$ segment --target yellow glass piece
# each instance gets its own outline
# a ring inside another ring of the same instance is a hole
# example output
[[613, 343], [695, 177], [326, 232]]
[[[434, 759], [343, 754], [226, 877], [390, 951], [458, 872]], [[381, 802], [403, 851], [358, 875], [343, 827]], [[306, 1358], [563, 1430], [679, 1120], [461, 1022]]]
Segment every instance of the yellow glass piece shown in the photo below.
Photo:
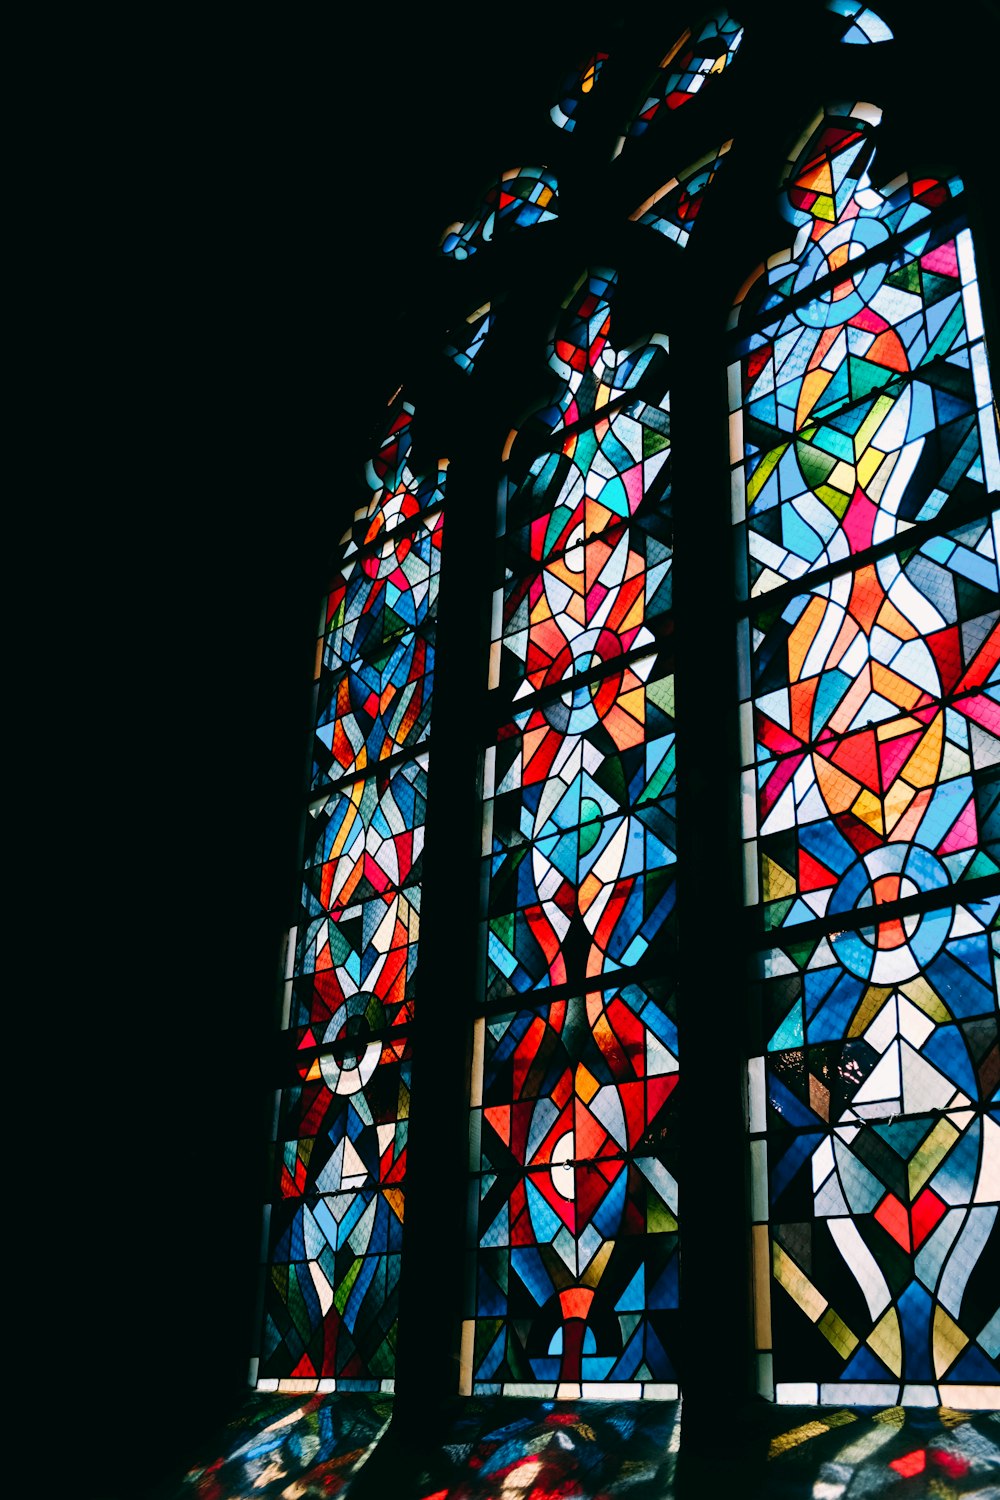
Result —
[[770, 1350], [772, 1345], [770, 1306], [770, 1279], [768, 1275], [768, 1232], [766, 1224], [753, 1225], [752, 1234], [754, 1296], [754, 1316], [756, 1347], [760, 1350]]
[[[581, 1277], [581, 1281], [585, 1286], [594, 1287], [598, 1284], [614, 1247], [614, 1242], [608, 1239], [601, 1246]], [[675, 1220], [673, 1228], [677, 1227]]]
[[835, 466], [828, 477], [828, 483], [832, 488], [851, 495], [855, 489], [856, 475], [855, 467], [845, 461], [841, 460]]
[[[872, 682], [874, 690], [901, 708], [910, 709], [918, 700], [923, 690], [914, 685], [890, 667], [874, 660], [871, 664]], [[921, 727], [918, 721], [896, 719], [878, 727], [878, 739], [882, 741]]]
[[838, 519], [842, 519], [847, 509], [851, 496], [846, 492], [834, 488], [826, 483], [816, 487], [814, 491], [816, 496]]
[[891, 988], [871, 986], [865, 990], [860, 1003], [851, 1020], [847, 1033], [848, 1037], [862, 1036], [893, 992]]
[[939, 1303], [935, 1309], [933, 1328], [933, 1353], [936, 1378], [942, 1378], [969, 1342], [968, 1337]]
[[828, 1306], [827, 1301], [809, 1279], [791, 1259], [776, 1241], [772, 1245], [772, 1268], [774, 1277], [813, 1322], [817, 1322]]
[[585, 1103], [589, 1103], [600, 1087], [599, 1082], [583, 1063], [578, 1063], [575, 1075], [575, 1092]]
[[473, 1022], [473, 1049], [471, 1075], [470, 1107], [474, 1109], [480, 1107], [483, 1101], [482, 1089], [485, 1051], [485, 1020], [481, 1016]]
[[333, 1300], [339, 1312], [343, 1313], [352, 1288], [362, 1267], [362, 1258], [355, 1258], [336, 1290]]
[[902, 770], [901, 775], [914, 786], [925, 787], [933, 785], [937, 780], [943, 746], [944, 732], [944, 713], [939, 713], [931, 723], [911, 756]]
[[475, 1319], [463, 1320], [461, 1334], [460, 1365], [460, 1376], [459, 1395], [468, 1396], [472, 1391], [472, 1382], [475, 1324]]
[[801, 679], [803, 664], [817, 633], [826, 617], [827, 603], [824, 598], [814, 597], [809, 601], [798, 620], [788, 642], [789, 682], [796, 683]]
[[820, 755], [813, 755], [813, 766], [822, 797], [830, 811], [835, 814], [848, 811], [859, 790], [861, 784]]
[[[854, 437], [855, 454], [859, 457], [867, 449], [884, 419], [895, 403], [895, 398], [884, 394], [878, 397]], [[877, 449], [871, 449], [876, 453], [880, 462], [884, 454]]]
[[819, 400], [832, 378], [832, 372], [821, 367], [807, 371], [804, 377], [797, 404], [795, 424], [797, 429], [805, 425], [812, 410]]
[[385, 1190], [384, 1196], [387, 1203], [396, 1215], [399, 1220], [403, 1222], [404, 1214], [404, 1196], [402, 1190], [395, 1188]]
[[882, 800], [864, 787], [853, 804], [852, 809], [856, 816], [881, 835], [885, 832]]
[[926, 1014], [929, 1018], [937, 1023], [947, 1023], [952, 1019], [950, 1013], [935, 991], [921, 974], [913, 979], [901, 984], [900, 991]]
[[762, 877], [763, 899], [767, 901], [784, 898], [795, 893], [797, 887], [794, 877], [767, 855], [762, 855]]
[[591, 871], [578, 889], [578, 900], [581, 912], [585, 914], [604, 888], [600, 878]]
[[764, 456], [747, 485], [747, 497], [748, 505], [752, 505], [772, 472], [790, 445], [785, 443], [772, 450]]
[[818, 1323], [819, 1330], [843, 1358], [847, 1358], [858, 1347], [859, 1339], [832, 1308], [828, 1307]]
[[898, 777], [884, 797], [884, 810], [886, 833], [890, 834], [909, 808], [917, 791], [904, 780]]
[[907, 1171], [909, 1195], [912, 1202], [961, 1134], [947, 1118], [941, 1118], [908, 1163]]
[[857, 478], [859, 486], [867, 491], [869, 485], [885, 456], [881, 451], [874, 447], [869, 447], [859, 456], [857, 464]]
[[678, 1227], [676, 1218], [667, 1206], [654, 1194], [647, 1205], [647, 1233], [664, 1233], [676, 1231]]
[[889, 1307], [866, 1340], [867, 1344], [897, 1378], [901, 1376], [902, 1366], [902, 1354], [901, 1333], [897, 1310], [893, 1307]]
[[676, 56], [684, 44], [690, 39], [691, 33], [690, 29], [686, 29], [672, 46], [664, 57], [659, 65], [661, 69], [667, 67]]

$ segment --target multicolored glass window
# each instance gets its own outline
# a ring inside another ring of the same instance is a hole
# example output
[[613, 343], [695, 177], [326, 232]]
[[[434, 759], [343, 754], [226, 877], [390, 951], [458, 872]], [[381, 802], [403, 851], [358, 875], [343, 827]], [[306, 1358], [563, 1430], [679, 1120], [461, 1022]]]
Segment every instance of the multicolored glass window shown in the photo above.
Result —
[[469, 258], [485, 245], [491, 243], [497, 233], [526, 228], [555, 220], [558, 216], [558, 184], [555, 175], [545, 167], [530, 166], [508, 169], [486, 192], [478, 212], [471, 219], [449, 225], [444, 232], [440, 246], [440, 253], [459, 261]]
[[645, 98], [633, 114], [627, 129], [615, 147], [615, 155], [619, 154], [627, 142], [646, 133], [662, 110], [673, 111], [690, 102], [712, 78], [724, 72], [734, 61], [744, 35], [743, 26], [723, 9], [703, 21], [696, 28], [685, 30], [665, 56]]
[[592, 55], [581, 67], [564, 79], [559, 101], [550, 109], [550, 119], [560, 128], [570, 133], [575, 130], [580, 110], [595, 88], [608, 57], [608, 53], [599, 51]]
[[[462, 1388], [468, 1393], [677, 1395], [671, 1348], [678, 1296], [677, 1193], [671, 1120], [678, 1074], [673, 968], [674, 850], [674, 752], [670, 601], [669, 419], [662, 337], [617, 352], [611, 342], [616, 272], [595, 268], [585, 275], [564, 306], [549, 353], [560, 391], [508, 441], [500, 490], [501, 540], [489, 677], [497, 731], [484, 756], [484, 985], [475, 1027], [470, 1196], [470, 1272], [462, 1357]], [[657, 404], [635, 394], [640, 380]]]
[[397, 399], [379, 452], [368, 467], [369, 496], [342, 540], [343, 557], [324, 604], [317, 647], [317, 686], [313, 774], [305, 821], [301, 914], [289, 941], [284, 1010], [286, 1078], [276, 1098], [274, 1198], [265, 1215], [266, 1281], [256, 1384], [262, 1390], [392, 1390], [396, 1308], [404, 1211], [411, 1058], [409, 1031], [417, 982], [421, 871], [428, 769], [427, 736], [430, 717], [436, 596], [446, 464], [429, 477], [415, 475], [409, 468], [413, 407]]
[[666, 183], [647, 199], [630, 215], [630, 219], [651, 228], [675, 242], [682, 248], [686, 247], [705, 196], [725, 156], [732, 146], [732, 140], [727, 140], [716, 150], [711, 151]]
[[734, 515], [744, 599], [742, 739], [746, 901], [758, 911], [760, 939], [753, 963], [761, 1047], [748, 1072], [760, 1391], [783, 1402], [981, 1407], [998, 1402], [1000, 1206], [996, 976], [1000, 735], [997, 432], [970, 231], [958, 179], [905, 178], [880, 191], [869, 175], [879, 111], [860, 105], [824, 114], [805, 135], [786, 172], [784, 212], [798, 234], [748, 281], [736, 309], [730, 384]]

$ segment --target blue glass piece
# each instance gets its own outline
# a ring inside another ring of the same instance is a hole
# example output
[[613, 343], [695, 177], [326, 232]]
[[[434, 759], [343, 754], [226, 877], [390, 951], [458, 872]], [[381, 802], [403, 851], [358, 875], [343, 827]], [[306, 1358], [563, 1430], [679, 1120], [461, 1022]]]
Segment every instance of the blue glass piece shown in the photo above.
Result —
[[1000, 1370], [994, 1362], [974, 1344], [970, 1344], [958, 1361], [947, 1372], [947, 1380], [959, 1383], [977, 1384], [981, 1383], [995, 1384], [1000, 1374]]
[[787, 1089], [783, 1083], [772, 1073], [768, 1080], [768, 1094], [770, 1106], [791, 1125], [800, 1125], [815, 1126], [817, 1122], [816, 1115]]
[[905, 1381], [919, 1383], [936, 1381], [936, 1375], [933, 1365], [931, 1347], [931, 1325], [934, 1305], [929, 1294], [915, 1279], [907, 1287], [898, 1301], [897, 1308], [900, 1317], [904, 1358], [903, 1377]]
[[932, 1062], [972, 1099], [978, 1097], [978, 1088], [965, 1040], [957, 1026], [938, 1026], [931, 1034], [921, 1048], [923, 1056]]
[[824, 1138], [823, 1132], [807, 1132], [795, 1138], [777, 1163], [772, 1162], [770, 1172], [770, 1192], [772, 1204], [776, 1201], [798, 1171], [811, 1156]]
[[874, 1382], [883, 1383], [897, 1379], [867, 1345], [861, 1344], [850, 1360], [839, 1378], [846, 1382]]

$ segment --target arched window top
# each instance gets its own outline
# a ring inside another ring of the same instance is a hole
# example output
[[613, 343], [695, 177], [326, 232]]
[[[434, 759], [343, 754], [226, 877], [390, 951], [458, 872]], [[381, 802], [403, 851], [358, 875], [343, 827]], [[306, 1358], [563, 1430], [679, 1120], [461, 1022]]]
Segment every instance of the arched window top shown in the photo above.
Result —
[[688, 103], [698, 94], [709, 80], [723, 73], [734, 61], [744, 34], [742, 25], [723, 9], [699, 24], [695, 31], [687, 30], [677, 40], [662, 60], [659, 73], [650, 87], [648, 96], [636, 111], [618, 149], [630, 138], [641, 136], [648, 130], [662, 109], [675, 110]]
[[582, 105], [597, 85], [604, 65], [608, 59], [608, 52], [597, 51], [580, 68], [569, 75], [563, 82], [561, 100], [551, 108], [550, 115], [557, 127], [571, 133], [576, 127], [576, 117]]
[[545, 167], [527, 166], [508, 170], [486, 193], [480, 210], [471, 220], [449, 226], [442, 237], [441, 253], [461, 261], [474, 254], [481, 245], [491, 242], [495, 233], [516, 228], [525, 228], [552, 221], [558, 214], [558, 185], [554, 174]]
[[840, 40], [845, 44], [860, 45], [874, 44], [893, 40], [893, 31], [874, 10], [863, 5], [860, 0], [826, 0], [826, 9], [846, 21]]

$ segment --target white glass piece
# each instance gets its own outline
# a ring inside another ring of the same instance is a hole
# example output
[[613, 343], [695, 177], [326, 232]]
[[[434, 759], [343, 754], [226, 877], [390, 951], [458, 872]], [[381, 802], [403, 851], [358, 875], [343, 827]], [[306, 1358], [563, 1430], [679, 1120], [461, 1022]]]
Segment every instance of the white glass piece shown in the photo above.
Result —
[[849, 1218], [838, 1218], [828, 1220], [828, 1228], [844, 1259], [858, 1283], [864, 1296], [871, 1317], [874, 1322], [889, 1305], [892, 1299], [888, 1285], [878, 1263], [862, 1237], [853, 1219]]
[[763, 1056], [749, 1058], [747, 1067], [748, 1129], [753, 1134], [762, 1133], [766, 1127], [765, 1060]]
[[775, 1385], [775, 1399], [778, 1404], [801, 1405], [816, 1405], [818, 1401], [818, 1387], [816, 1383], [804, 1382], [782, 1382]]
[[896, 1404], [899, 1392], [899, 1384], [874, 1382], [868, 1383], [837, 1382], [823, 1384], [820, 1388], [820, 1402], [824, 1405], [834, 1405], [887, 1406]]
[[939, 1405], [938, 1389], [933, 1385], [909, 1383], [904, 1385], [900, 1403], [903, 1406], [929, 1407]]

